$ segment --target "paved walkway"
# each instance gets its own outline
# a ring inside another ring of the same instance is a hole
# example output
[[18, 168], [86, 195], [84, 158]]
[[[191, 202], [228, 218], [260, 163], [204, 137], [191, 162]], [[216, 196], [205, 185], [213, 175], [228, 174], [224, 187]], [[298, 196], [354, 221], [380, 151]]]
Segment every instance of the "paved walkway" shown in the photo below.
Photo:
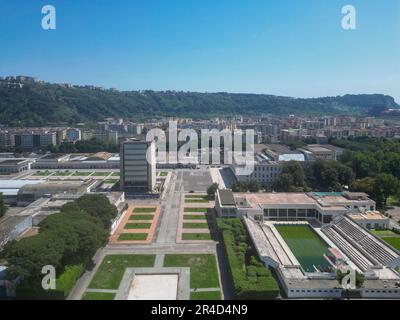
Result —
[[[168, 187], [168, 189], [165, 193], [165, 197], [166, 201], [162, 206], [161, 211], [162, 219], [156, 237], [156, 242], [164, 244], [174, 244], [175, 242], [176, 234], [178, 226], [179, 213], [180, 201], [180, 193], [174, 191], [177, 183], [177, 174], [173, 171]], [[182, 183], [179, 180], [178, 183]]]
[[103, 289], [87, 289], [86, 292], [104, 293], [117, 293], [118, 291], [119, 290]]
[[154, 267], [157, 268], [162, 268], [164, 264], [164, 262], [165, 254], [157, 254], [155, 260]]
[[191, 292], [207, 292], [216, 291], [220, 292], [222, 290], [219, 288], [198, 288], [194, 289], [190, 289]]

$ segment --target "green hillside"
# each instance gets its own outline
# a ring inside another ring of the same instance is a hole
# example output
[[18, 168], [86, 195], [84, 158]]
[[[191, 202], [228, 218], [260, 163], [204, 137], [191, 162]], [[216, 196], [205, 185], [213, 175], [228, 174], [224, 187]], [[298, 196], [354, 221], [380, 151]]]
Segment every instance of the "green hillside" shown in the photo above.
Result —
[[101, 120], [106, 117], [120, 117], [136, 119], [143, 119], [161, 116], [174, 116], [198, 118], [206, 118], [214, 116], [226, 116], [239, 114], [252, 115], [259, 115], [263, 113], [270, 113], [278, 115], [327, 115], [350, 114], [366, 114], [373, 110], [399, 107], [392, 97], [383, 95], [348, 95], [340, 97], [333, 97], [306, 99], [300, 99], [268, 95], [251, 94], [205, 93], [165, 91], [161, 92], [149, 91], [124, 91], [93, 89], [82, 87], [65, 87], [57, 84], [25, 82], [23, 88], [10, 88], [6, 86], [4, 81], [0, 81], [0, 123], [4, 125], [18, 126], [22, 125], [35, 126], [64, 123], [74, 124], [80, 122]]

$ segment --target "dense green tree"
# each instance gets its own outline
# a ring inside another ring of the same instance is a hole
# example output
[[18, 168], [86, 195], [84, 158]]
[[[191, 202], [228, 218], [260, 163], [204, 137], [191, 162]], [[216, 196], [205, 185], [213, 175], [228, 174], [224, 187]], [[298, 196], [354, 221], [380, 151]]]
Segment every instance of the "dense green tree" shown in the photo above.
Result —
[[208, 197], [213, 198], [214, 198], [214, 196], [219, 187], [218, 183], [215, 183], [213, 184], [207, 188], [207, 193]]
[[81, 210], [86, 212], [93, 217], [98, 218], [102, 223], [105, 228], [109, 228], [111, 224], [111, 220], [115, 218], [117, 214], [117, 210], [115, 206], [111, 204], [106, 196], [101, 194], [87, 194], [78, 199], [77, 201], [68, 203], [61, 208], [61, 212], [79, 211]]
[[291, 161], [290, 162], [286, 162], [283, 166], [281, 175], [274, 185], [274, 190], [282, 192], [298, 192], [303, 191], [306, 187], [304, 170], [300, 163], [296, 161]]
[[288, 192], [293, 189], [294, 181], [292, 175], [286, 173], [282, 173], [279, 178], [276, 182], [274, 186], [274, 189], [279, 192]]
[[261, 187], [259, 183], [257, 181], [253, 180], [248, 183], [247, 187], [250, 192], [259, 192]]
[[352, 170], [347, 166], [342, 164], [335, 161], [331, 161], [317, 160], [313, 166], [313, 174], [317, 187], [322, 190], [341, 191], [343, 185], [350, 185], [354, 178], [354, 174]]
[[351, 183], [350, 187], [350, 191], [357, 192], [362, 192], [366, 193], [371, 196], [373, 195], [374, 191], [375, 183], [375, 179], [371, 177], [366, 177], [366, 178], [355, 180]]
[[233, 184], [232, 188], [233, 192], [244, 192], [248, 191], [248, 189], [247, 184], [243, 182], [237, 181], [237, 182]]
[[392, 175], [383, 173], [376, 176], [375, 178], [369, 177], [363, 179], [355, 180], [351, 185], [349, 190], [359, 192], [364, 192], [368, 194], [372, 199], [376, 201], [378, 207], [383, 208], [386, 206], [388, 197], [393, 195], [397, 195], [400, 191], [400, 185], [399, 180]]
[[99, 248], [108, 242], [110, 220], [105, 220], [114, 218], [116, 214], [116, 210], [115, 206], [111, 205], [108, 200], [104, 195], [87, 195], [62, 207], [61, 212], [52, 215], [48, 217], [39, 224], [39, 234], [13, 243], [8, 246], [5, 255], [10, 267], [8, 272], [12, 277], [17, 276], [22, 276], [25, 282], [36, 282], [39, 278], [41, 268], [45, 265], [53, 265], [58, 271], [62, 271], [65, 266], [73, 264], [87, 264], [89, 260]]
[[0, 193], [0, 218], [7, 212], [8, 208], [5, 204], [4, 202], [3, 193]]
[[390, 174], [383, 173], [378, 175], [375, 177], [374, 191], [373, 193], [376, 198], [377, 199], [375, 200], [380, 202], [382, 207], [386, 206], [388, 197], [392, 195], [395, 195], [399, 193], [400, 186], [399, 181], [399, 180], [394, 177], [394, 176]]
[[9, 266], [7, 273], [13, 278], [20, 276], [29, 280], [37, 280], [42, 276], [41, 271], [43, 266], [50, 265], [54, 266], [56, 269], [60, 269], [64, 250], [64, 239], [53, 233], [43, 233], [32, 237], [26, 238], [14, 243], [7, 251], [7, 259]]

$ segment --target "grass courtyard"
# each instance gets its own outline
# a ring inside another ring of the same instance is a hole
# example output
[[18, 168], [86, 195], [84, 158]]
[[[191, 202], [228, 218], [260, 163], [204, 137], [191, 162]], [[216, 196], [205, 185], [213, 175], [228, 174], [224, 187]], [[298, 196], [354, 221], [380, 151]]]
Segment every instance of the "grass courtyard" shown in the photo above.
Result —
[[127, 268], [152, 267], [154, 266], [155, 259], [155, 255], [109, 255], [105, 256], [96, 274], [90, 283], [89, 288], [94, 289], [109, 289], [113, 290], [118, 289], [124, 273]]
[[219, 281], [217, 268], [216, 259], [215, 255], [209, 254], [166, 254], [164, 261], [164, 267], [190, 267], [190, 285], [191, 289], [202, 288], [219, 288]]
[[329, 269], [330, 265], [328, 261], [324, 258], [324, 254], [328, 253], [328, 246], [309, 225], [293, 225], [275, 224], [275, 227], [287, 244], [303, 268], [307, 272], [316, 272], [315, 267], [322, 271]]

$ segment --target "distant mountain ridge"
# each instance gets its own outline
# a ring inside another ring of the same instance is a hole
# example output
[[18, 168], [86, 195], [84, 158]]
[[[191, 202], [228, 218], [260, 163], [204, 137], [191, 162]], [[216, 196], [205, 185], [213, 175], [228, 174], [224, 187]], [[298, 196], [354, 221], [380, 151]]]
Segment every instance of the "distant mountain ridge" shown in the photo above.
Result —
[[393, 97], [380, 94], [347, 95], [334, 97], [311, 98], [307, 99], [286, 97], [262, 94], [203, 93], [193, 92], [161, 91], [127, 91], [107, 90], [89, 86], [71, 86], [31, 81], [22, 82], [15, 84], [5, 80], [0, 80], [0, 124], [14, 126], [40, 126], [57, 123], [65, 123], [74, 124], [79, 122], [96, 121], [109, 117], [116, 117], [138, 119], [146, 119], [164, 116], [189, 117], [202, 119], [216, 116], [251, 115], [259, 115], [267, 113], [278, 115], [287, 115], [292, 114], [301, 116], [336, 115], [356, 114], [361, 115], [378, 115], [388, 109], [400, 109]]

